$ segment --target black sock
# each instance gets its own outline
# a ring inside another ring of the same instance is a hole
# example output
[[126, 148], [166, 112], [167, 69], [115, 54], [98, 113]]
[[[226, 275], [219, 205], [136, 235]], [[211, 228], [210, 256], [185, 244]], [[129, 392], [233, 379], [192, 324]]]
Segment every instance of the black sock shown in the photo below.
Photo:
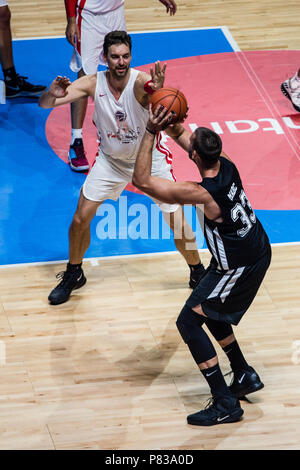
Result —
[[3, 70], [4, 78], [5, 82], [6, 81], [14, 80], [16, 77], [17, 76], [16, 71], [14, 66], [11, 67], [7, 69]]
[[236, 340], [224, 347], [223, 350], [226, 354], [230, 362], [233, 371], [240, 370], [240, 369], [247, 370], [250, 368], [244, 357]]
[[200, 270], [205, 269], [204, 266], [201, 261], [199, 263], [195, 265], [190, 265], [189, 263], [189, 266], [192, 272], [194, 270], [196, 271]]
[[211, 391], [213, 397], [228, 396], [233, 397], [225, 381], [222, 373], [218, 363], [214, 366], [206, 369], [202, 369], [201, 372], [210, 387]]
[[68, 261], [67, 267], [67, 271], [72, 272], [76, 271], [77, 270], [81, 270], [82, 268], [82, 263], [78, 264], [72, 264], [69, 262]]

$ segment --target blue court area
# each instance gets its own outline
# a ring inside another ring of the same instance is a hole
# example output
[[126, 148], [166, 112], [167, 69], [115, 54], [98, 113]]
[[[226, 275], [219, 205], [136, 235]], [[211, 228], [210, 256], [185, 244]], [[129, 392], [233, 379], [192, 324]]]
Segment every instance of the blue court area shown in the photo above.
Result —
[[[51, 111], [39, 108], [36, 99], [18, 98], [0, 106], [0, 152], [1, 156], [0, 211], [0, 265], [64, 260], [68, 258], [68, 228], [75, 210], [79, 193], [86, 175], [74, 173], [53, 151], [46, 138], [45, 125]], [[108, 201], [100, 207], [91, 225], [91, 244], [85, 258], [173, 251], [176, 249], [171, 235], [159, 212], [148, 197], [129, 191], [124, 191], [118, 202]], [[155, 61], [222, 53], [234, 51], [221, 28], [214, 29], [143, 33], [133, 34], [133, 67], [151, 63]], [[31, 82], [49, 85], [56, 75], [68, 75], [73, 81], [76, 77], [69, 69], [71, 47], [64, 38], [54, 39], [19, 40], [14, 42], [14, 56], [18, 73], [28, 75]], [[272, 243], [299, 241], [299, 211], [267, 211], [261, 210], [256, 212], [265, 227]], [[199, 248], [205, 248], [202, 234], [193, 209], [186, 207], [186, 215], [196, 232]]]

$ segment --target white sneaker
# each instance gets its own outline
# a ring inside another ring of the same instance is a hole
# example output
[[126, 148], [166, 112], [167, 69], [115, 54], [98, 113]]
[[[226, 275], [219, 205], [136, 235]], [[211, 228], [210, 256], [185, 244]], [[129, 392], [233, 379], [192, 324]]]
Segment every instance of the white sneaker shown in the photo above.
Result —
[[291, 101], [294, 108], [296, 110], [300, 113], [300, 78], [296, 78], [297, 74], [291, 78], [285, 81], [281, 84], [281, 90], [284, 95]]

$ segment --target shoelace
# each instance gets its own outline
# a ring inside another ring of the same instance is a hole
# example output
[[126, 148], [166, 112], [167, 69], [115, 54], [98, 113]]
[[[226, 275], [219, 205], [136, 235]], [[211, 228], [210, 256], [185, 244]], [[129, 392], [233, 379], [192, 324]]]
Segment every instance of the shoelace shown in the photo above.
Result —
[[24, 85], [26, 82], [27, 84], [26, 79], [28, 79], [28, 77], [19, 75], [20, 74], [16, 74], [17, 83], [18, 82], [22, 85]]
[[60, 271], [56, 276], [57, 279], [61, 280], [60, 286], [62, 287], [69, 281], [72, 276], [73, 273], [72, 273], [65, 271]]

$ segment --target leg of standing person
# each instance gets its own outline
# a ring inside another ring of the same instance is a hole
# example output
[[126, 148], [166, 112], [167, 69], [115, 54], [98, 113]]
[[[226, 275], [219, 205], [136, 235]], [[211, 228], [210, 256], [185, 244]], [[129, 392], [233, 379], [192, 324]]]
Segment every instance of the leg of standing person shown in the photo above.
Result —
[[[102, 56], [104, 39], [105, 35], [111, 31], [116, 30], [126, 31], [126, 23], [125, 18], [124, 5], [113, 11], [98, 15], [87, 11], [83, 8], [80, 15], [77, 15], [76, 21], [80, 20], [80, 29], [78, 26], [78, 34], [80, 34], [80, 41], [76, 41], [71, 60], [70, 67], [74, 72], [78, 72], [78, 78], [86, 74], [92, 74], [96, 73], [99, 65], [106, 65]], [[82, 131], [87, 109], [88, 102], [88, 98], [84, 98], [71, 104], [71, 139], [68, 157], [71, 169], [78, 172], [85, 171], [90, 167], [85, 152]]]
[[176, 211], [171, 213], [163, 211], [163, 215], [165, 220], [171, 229], [174, 235], [174, 242], [177, 249], [185, 259], [190, 269], [190, 277], [189, 286], [194, 289], [199, 282], [205, 271], [205, 269], [200, 259], [196, 241], [195, 235], [191, 227], [186, 220], [182, 206], [180, 206]]
[[206, 318], [205, 321], [206, 326], [217, 341], [227, 356], [233, 373], [233, 379], [229, 388], [234, 396], [237, 398], [241, 398], [249, 394], [257, 391], [263, 388], [264, 386], [255, 370], [247, 362], [243, 354], [237, 341], [231, 325], [227, 323]]
[[[184, 341], [187, 345], [191, 353], [194, 360], [198, 366], [200, 371], [208, 384], [211, 392], [212, 398], [206, 408], [196, 413], [191, 414], [187, 418], [188, 424], [207, 426], [223, 423], [239, 421], [243, 413], [237, 398], [235, 398], [226, 383], [219, 365], [218, 358], [214, 347], [211, 341], [202, 326], [206, 319], [204, 313], [197, 313], [186, 304], [180, 314], [177, 320], [177, 327]], [[201, 306], [198, 306], [200, 312]]]
[[16, 73], [13, 56], [13, 51], [11, 29], [10, 25], [11, 13], [6, 1], [2, 0], [0, 3], [0, 60], [3, 72], [6, 91], [6, 98], [14, 98], [20, 96], [30, 97], [31, 96], [39, 96], [46, 88], [45, 86], [37, 85], [33, 85], [24, 79], [26, 78]]
[[81, 191], [76, 211], [69, 229], [69, 261], [67, 265], [66, 271], [59, 273], [57, 276], [61, 281], [51, 292], [48, 298], [51, 304], [56, 305], [66, 302], [69, 298], [73, 290], [80, 288], [87, 282], [82, 269], [82, 262], [84, 255], [90, 244], [90, 224], [96, 213], [97, 209], [101, 204], [103, 202], [97, 202], [86, 199]]
[[[89, 169], [89, 164], [87, 160], [84, 148], [82, 136], [82, 130], [87, 108], [88, 102], [88, 97], [84, 97], [79, 100], [75, 102], [71, 103], [71, 138], [70, 146], [68, 156], [70, 167], [73, 171], [79, 171], [77, 172], [86, 171]], [[79, 78], [85, 75], [85, 74], [82, 68], [77, 74], [77, 78]]]

